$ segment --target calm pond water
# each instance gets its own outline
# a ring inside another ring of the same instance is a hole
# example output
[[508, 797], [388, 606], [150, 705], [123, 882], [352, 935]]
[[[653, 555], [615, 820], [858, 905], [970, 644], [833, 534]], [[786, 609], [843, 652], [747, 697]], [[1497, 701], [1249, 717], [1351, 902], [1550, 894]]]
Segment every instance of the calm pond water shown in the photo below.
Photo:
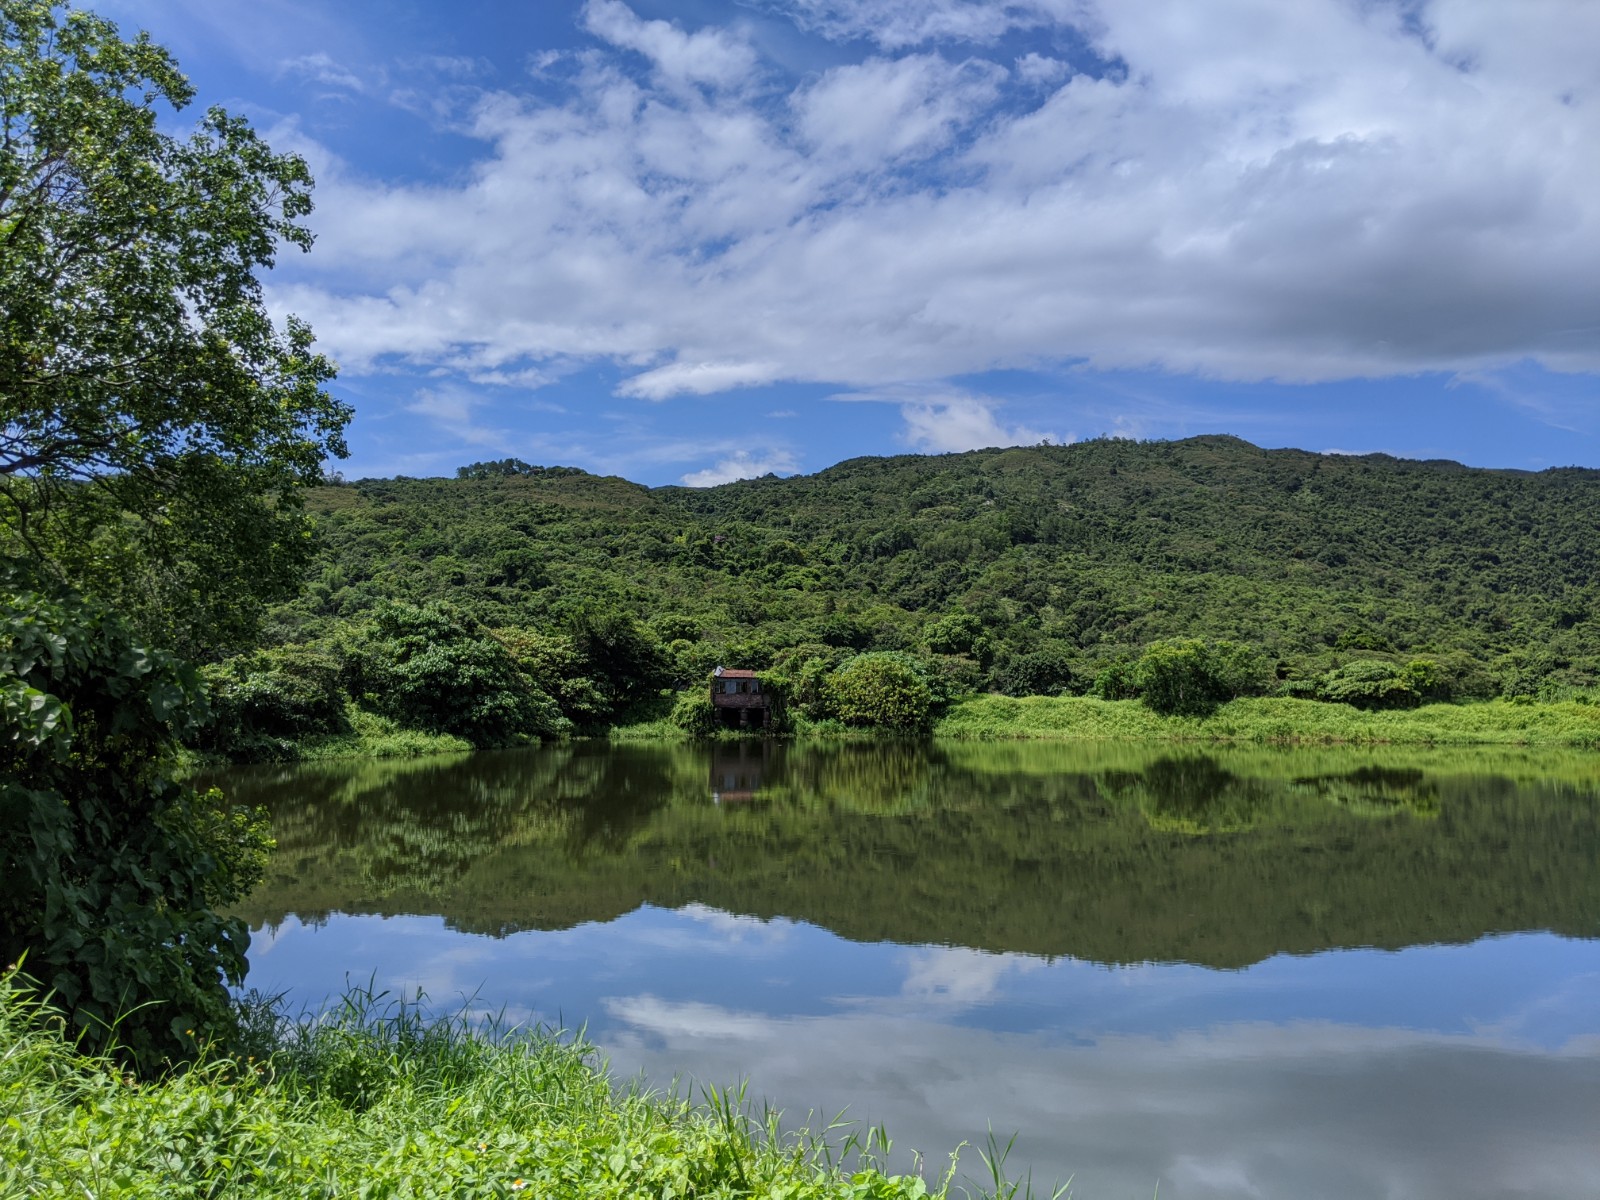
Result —
[[1590, 754], [1219, 750], [1113, 744], [1047, 745], [620, 747], [580, 744], [467, 757], [235, 772], [226, 782], [236, 797], [270, 807], [280, 848], [267, 880], [243, 909], [255, 930], [249, 985], [313, 1007], [353, 983], [587, 1030], [619, 1073], [659, 1085], [748, 1081], [749, 1094], [820, 1124], [842, 1109], [926, 1154], [932, 1175], [964, 1141], [963, 1172], [980, 1178], [987, 1131], [1017, 1136], [1008, 1167], [1043, 1184], [1072, 1177], [1077, 1200], [1273, 1197], [1600, 1197], [1600, 756]]

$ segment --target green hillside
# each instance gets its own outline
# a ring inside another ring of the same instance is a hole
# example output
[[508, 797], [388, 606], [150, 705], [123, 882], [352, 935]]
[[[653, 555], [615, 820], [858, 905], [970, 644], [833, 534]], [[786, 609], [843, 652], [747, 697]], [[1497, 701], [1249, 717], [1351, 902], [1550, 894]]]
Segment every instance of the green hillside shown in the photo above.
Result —
[[[1229, 436], [1170, 442], [1113, 440], [945, 455], [852, 460], [810, 476], [748, 480], [709, 489], [651, 488], [570, 469], [484, 463], [469, 478], [365, 480], [313, 492], [324, 548], [303, 599], [278, 612], [274, 637], [287, 642], [327, 635], [338, 622], [363, 619], [379, 601], [445, 599], [490, 626], [568, 627], [576, 610], [601, 608], [635, 617], [669, 652], [673, 680], [683, 682], [718, 661], [769, 667], [790, 647], [931, 650], [975, 660], [980, 688], [1083, 691], [1099, 664], [1162, 637], [1228, 637], [1263, 651], [1282, 678], [1311, 673], [1352, 654], [1431, 655], [1450, 662], [1458, 695], [1557, 693], [1590, 686], [1600, 665], [1596, 569], [1600, 546], [1600, 472], [1571, 468], [1534, 473], [1463, 468], [1460, 464], [1263, 450]], [[1007, 674], [1020, 655], [1044, 650], [1065, 664], [1053, 686], [1040, 689]], [[982, 635], [930, 627], [952, 611], [976, 616]]]

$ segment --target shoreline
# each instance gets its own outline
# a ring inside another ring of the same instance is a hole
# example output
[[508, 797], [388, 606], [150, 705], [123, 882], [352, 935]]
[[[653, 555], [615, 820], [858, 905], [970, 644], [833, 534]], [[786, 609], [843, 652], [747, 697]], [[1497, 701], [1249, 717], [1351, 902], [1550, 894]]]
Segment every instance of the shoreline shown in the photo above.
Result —
[[990, 695], [959, 702], [934, 726], [933, 735], [938, 740], [1061, 740], [1098, 739], [1287, 746], [1543, 746], [1584, 749], [1600, 749], [1600, 708], [1572, 701], [1527, 704], [1497, 700], [1468, 704], [1436, 704], [1407, 709], [1370, 712], [1330, 702], [1284, 698], [1243, 698], [1224, 705], [1207, 717], [1162, 717], [1135, 701], [1104, 701], [1086, 697], [1007, 697]]
[[[1362, 711], [1343, 704], [1291, 698], [1247, 698], [1229, 702], [1207, 717], [1169, 717], [1156, 714], [1136, 700], [1105, 701], [1087, 697], [1012, 697], [990, 694], [958, 701], [917, 740], [951, 743], [993, 741], [1110, 741], [1205, 745], [1249, 745], [1283, 747], [1519, 747], [1600, 750], [1600, 707], [1573, 701], [1523, 703], [1498, 699], [1468, 704], [1440, 703], [1402, 710]], [[388, 729], [375, 737], [359, 732], [308, 742], [281, 742], [282, 755], [239, 760], [190, 753], [192, 770], [457, 755], [504, 747], [475, 747], [458, 737]], [[781, 734], [728, 733], [699, 738], [658, 719], [567, 740], [620, 744], [738, 743], [775, 739], [793, 743], [906, 741], [905, 735], [832, 726], [806, 728]]]

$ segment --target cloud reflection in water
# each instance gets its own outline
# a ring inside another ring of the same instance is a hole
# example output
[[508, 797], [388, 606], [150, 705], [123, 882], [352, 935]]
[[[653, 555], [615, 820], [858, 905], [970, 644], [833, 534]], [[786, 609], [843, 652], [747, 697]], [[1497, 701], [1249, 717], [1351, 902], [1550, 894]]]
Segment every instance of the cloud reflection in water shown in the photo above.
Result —
[[[967, 949], [854, 944], [800, 922], [734, 916], [699, 905], [674, 912], [645, 908], [609, 923], [490, 940], [449, 930], [437, 917], [334, 917], [318, 929], [289, 920], [253, 945], [251, 984], [313, 1002], [340, 989], [340, 972], [405, 995], [421, 985], [440, 1007], [475, 994], [512, 1017], [583, 1023], [623, 1078], [641, 1072], [656, 1085], [749, 1082], [750, 1094], [824, 1121], [848, 1105], [850, 1118], [887, 1125], [898, 1145], [927, 1151], [932, 1171], [958, 1142], [981, 1145], [987, 1128], [1020, 1134], [1012, 1160], [1042, 1181], [1073, 1176], [1077, 1200], [1160, 1195], [1171, 1200], [1249, 1196], [1445, 1198], [1600, 1195], [1600, 1150], [1594, 1135], [1600, 1092], [1600, 944], [1529, 933], [1458, 946], [1277, 957], [1240, 972], [1170, 964], [1118, 967]], [[982, 1170], [972, 1148], [965, 1169]]]

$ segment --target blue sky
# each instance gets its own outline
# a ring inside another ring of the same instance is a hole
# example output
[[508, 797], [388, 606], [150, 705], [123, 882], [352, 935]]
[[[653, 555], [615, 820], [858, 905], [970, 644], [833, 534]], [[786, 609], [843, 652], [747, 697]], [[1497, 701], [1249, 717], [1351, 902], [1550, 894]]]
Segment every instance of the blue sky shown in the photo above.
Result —
[[507, 456], [622, 475], [651, 485], [820, 469], [852, 455], [944, 451], [1112, 434], [1152, 439], [1228, 431], [1264, 445], [1430, 457], [1523, 468], [1600, 463], [1600, 5], [1588, 0], [1206, 0], [464, 0], [460, 2], [113, 0], [93, 7], [169, 46], [208, 103], [248, 115], [276, 147], [304, 154], [318, 178], [315, 251], [286, 255], [267, 287], [274, 310], [306, 317], [343, 370], [335, 389], [356, 406], [346, 476], [448, 474], [465, 462]]

